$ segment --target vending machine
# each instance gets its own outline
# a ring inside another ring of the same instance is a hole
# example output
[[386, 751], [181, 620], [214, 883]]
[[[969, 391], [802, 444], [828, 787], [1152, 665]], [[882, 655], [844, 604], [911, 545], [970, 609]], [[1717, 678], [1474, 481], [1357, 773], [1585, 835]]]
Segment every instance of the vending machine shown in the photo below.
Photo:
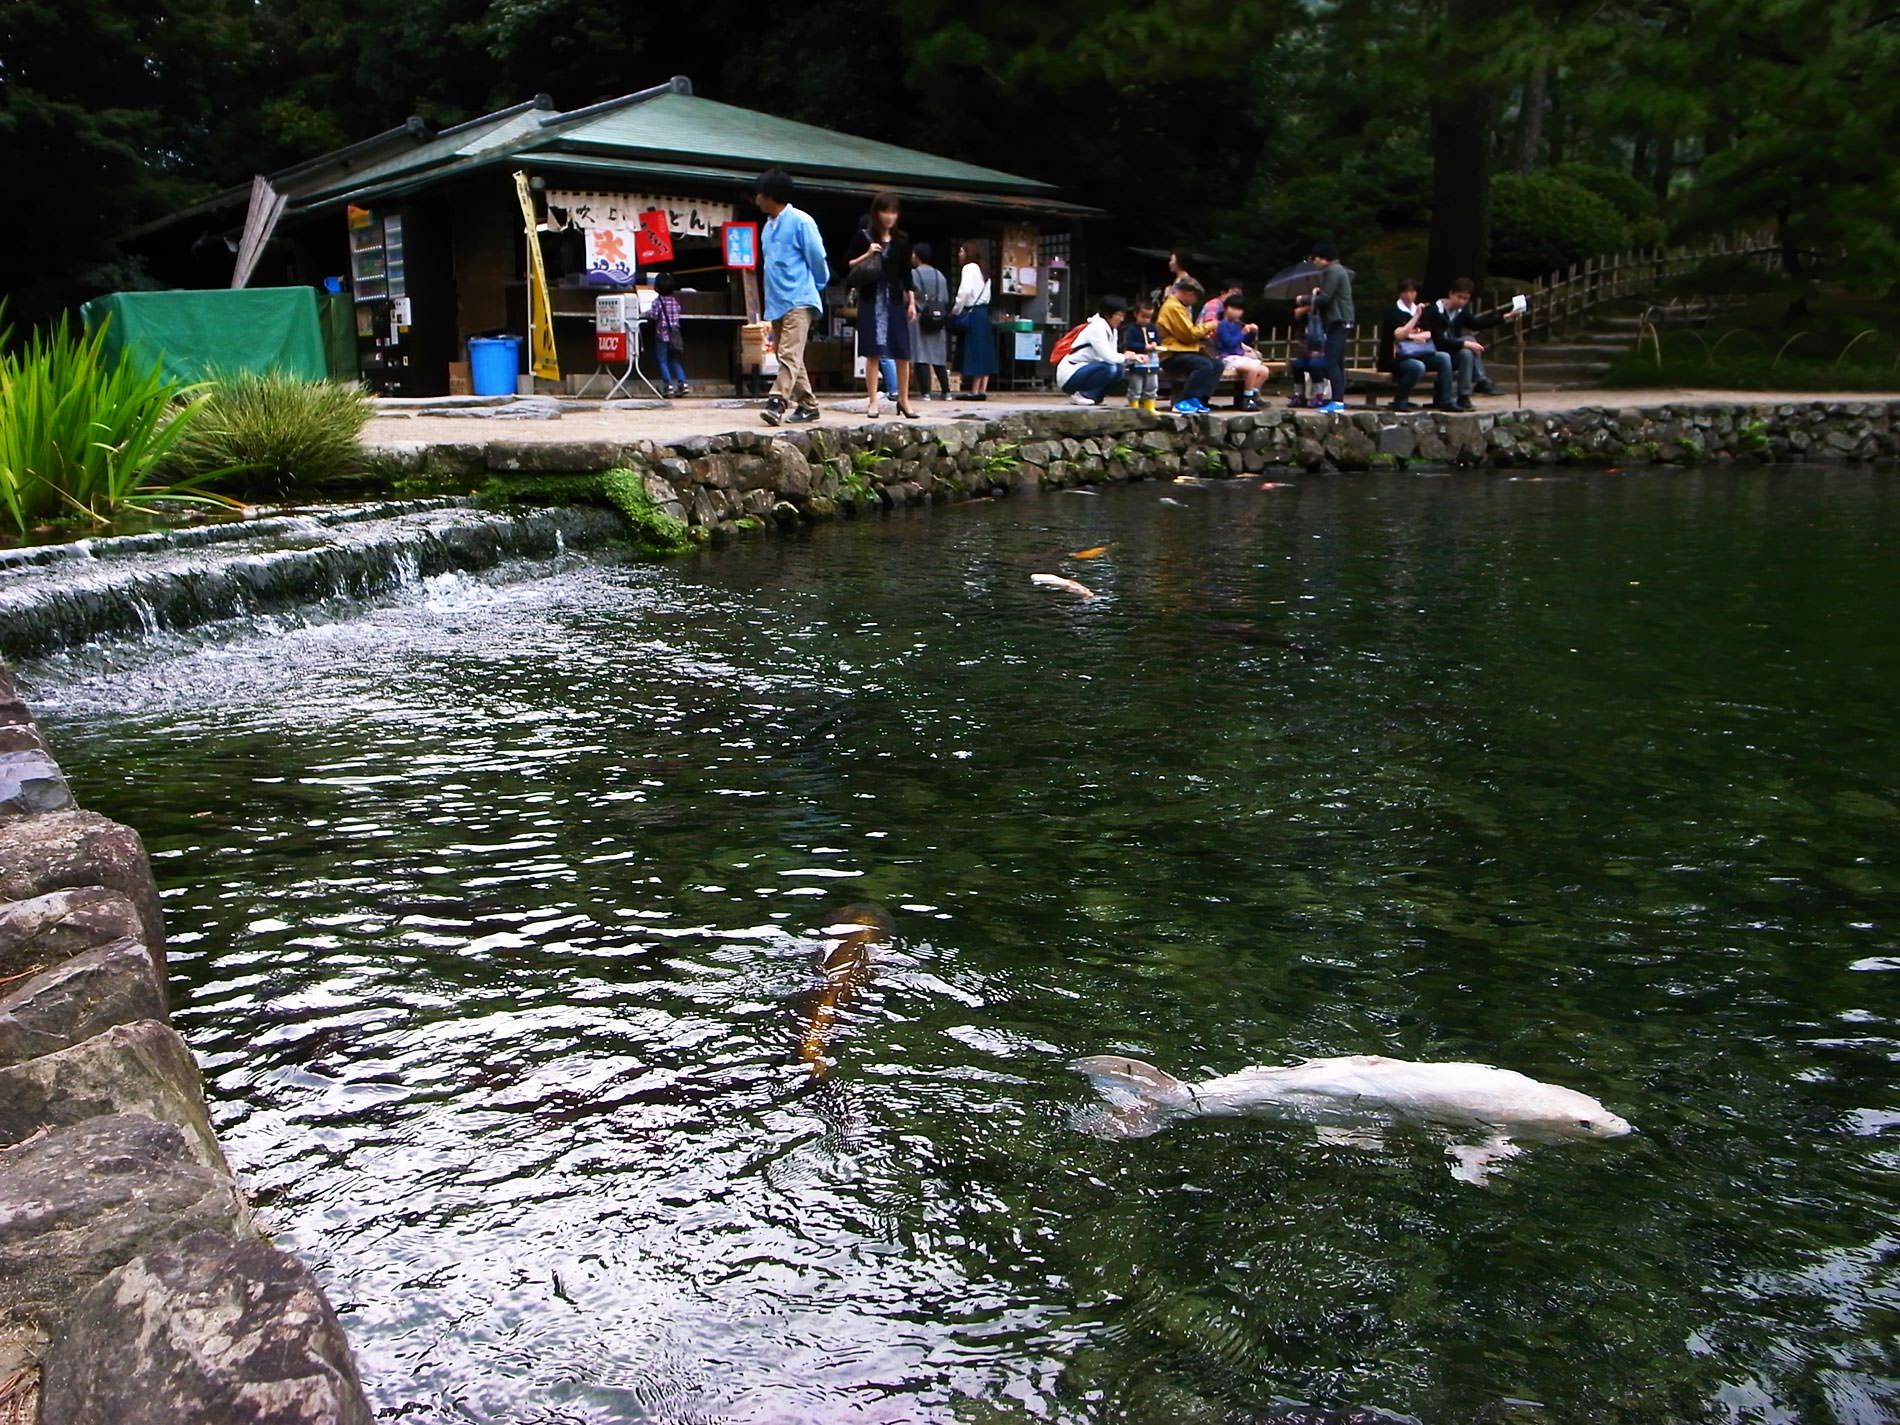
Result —
[[350, 205], [347, 210], [351, 267], [350, 273], [358, 353], [358, 367], [364, 381], [371, 389], [386, 395], [409, 395], [411, 354], [407, 347], [412, 315], [400, 213], [383, 213]]

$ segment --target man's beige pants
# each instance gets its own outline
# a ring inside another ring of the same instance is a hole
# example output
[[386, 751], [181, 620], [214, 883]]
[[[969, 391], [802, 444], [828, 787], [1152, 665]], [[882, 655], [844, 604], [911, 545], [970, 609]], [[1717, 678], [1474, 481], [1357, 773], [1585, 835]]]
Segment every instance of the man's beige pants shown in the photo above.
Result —
[[794, 409], [816, 408], [817, 403], [806, 366], [805, 349], [816, 309], [799, 305], [772, 323], [775, 336], [778, 371], [772, 394]]

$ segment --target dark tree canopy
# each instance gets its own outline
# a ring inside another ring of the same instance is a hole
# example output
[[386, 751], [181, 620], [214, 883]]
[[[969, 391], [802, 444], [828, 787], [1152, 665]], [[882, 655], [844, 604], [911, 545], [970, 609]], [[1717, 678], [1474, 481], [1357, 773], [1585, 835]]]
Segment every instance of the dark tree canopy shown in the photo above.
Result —
[[[52, 214], [56, 229], [15, 223], [0, 250], [0, 286], [25, 318], [137, 278], [118, 245], [125, 232], [218, 188], [399, 124], [412, 114], [449, 124], [546, 91], [571, 108], [687, 73], [708, 96], [1048, 179], [1113, 214], [1095, 249], [1185, 244], [1250, 272], [1281, 266], [1324, 237], [1376, 271], [1421, 262], [1431, 283], [1485, 274], [1492, 244], [1492, 175], [1537, 175], [1616, 204], [1633, 239], [1765, 225], [1782, 234], [1789, 273], [1806, 276], [1818, 260], [1878, 289], [1900, 276], [1900, 175], [1892, 143], [1900, 76], [1900, 12], [1868, 0], [1180, 0], [958, 0], [778, 0], [765, 15], [751, 0], [652, 8], [585, 0], [278, 0], [13, 0], [0, 10], [0, 175], [19, 204]], [[1548, 212], [1602, 210], [1545, 186]], [[1552, 251], [1549, 234], [1513, 234], [1514, 250]]]

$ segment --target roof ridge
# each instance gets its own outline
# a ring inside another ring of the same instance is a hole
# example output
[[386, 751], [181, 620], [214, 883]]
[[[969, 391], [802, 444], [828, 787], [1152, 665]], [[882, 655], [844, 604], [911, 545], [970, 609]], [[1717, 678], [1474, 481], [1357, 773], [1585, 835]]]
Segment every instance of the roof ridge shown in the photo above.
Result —
[[552, 127], [569, 122], [588, 119], [670, 93], [693, 95], [692, 80], [687, 76], [675, 75], [665, 83], [578, 109], [551, 114], [539, 120], [542, 127]]

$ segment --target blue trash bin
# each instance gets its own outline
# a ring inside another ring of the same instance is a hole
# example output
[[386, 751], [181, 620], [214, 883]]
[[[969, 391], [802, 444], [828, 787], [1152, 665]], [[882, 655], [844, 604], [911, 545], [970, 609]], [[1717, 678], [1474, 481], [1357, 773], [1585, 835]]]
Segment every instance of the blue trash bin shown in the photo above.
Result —
[[482, 396], [513, 395], [517, 393], [520, 343], [518, 337], [473, 338], [469, 340], [470, 372], [474, 394]]

